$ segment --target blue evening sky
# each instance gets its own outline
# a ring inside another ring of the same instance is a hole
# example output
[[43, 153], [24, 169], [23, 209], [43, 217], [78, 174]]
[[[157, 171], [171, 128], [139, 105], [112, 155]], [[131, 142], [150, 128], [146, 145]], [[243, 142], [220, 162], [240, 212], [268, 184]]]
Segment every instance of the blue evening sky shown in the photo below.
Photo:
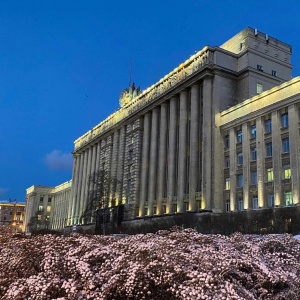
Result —
[[300, 75], [300, 27], [299, 22], [300, 2], [296, 0], [280, 1], [238, 1], [180, 0], [168, 1], [160, 0], [144, 1], [58, 0], [54, 1], [40, 0], [0, 0], [0, 138], [0, 201], [9, 198], [25, 201], [25, 189], [32, 185], [45, 185], [54, 186], [71, 179], [72, 167], [71, 154], [74, 140], [90, 129], [118, 108], [120, 92], [129, 85], [130, 62], [133, 61], [132, 77], [134, 82], [143, 89], [153, 84], [194, 53], [207, 45], [218, 46], [247, 26], [255, 28], [293, 46], [293, 76]]

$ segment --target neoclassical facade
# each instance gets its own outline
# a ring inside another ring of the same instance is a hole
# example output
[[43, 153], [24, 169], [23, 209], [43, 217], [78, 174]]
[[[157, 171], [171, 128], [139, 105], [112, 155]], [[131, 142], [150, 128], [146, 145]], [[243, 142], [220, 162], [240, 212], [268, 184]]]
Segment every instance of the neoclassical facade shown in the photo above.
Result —
[[[86, 211], [97, 208], [90, 203], [91, 193], [95, 188], [99, 172], [104, 172], [107, 179], [108, 206], [126, 205], [126, 219], [142, 218], [149, 216], [200, 211], [225, 212], [249, 209], [262, 209], [271, 204], [284, 206], [299, 203], [299, 113], [298, 106], [300, 89], [299, 78], [291, 79], [291, 46], [251, 28], [246, 28], [219, 47], [206, 46], [146, 90], [142, 91], [133, 85], [121, 93], [119, 110], [114, 113], [75, 141], [72, 185], [66, 219], [66, 225], [94, 223], [94, 218]], [[289, 174], [289, 178], [281, 178]]]

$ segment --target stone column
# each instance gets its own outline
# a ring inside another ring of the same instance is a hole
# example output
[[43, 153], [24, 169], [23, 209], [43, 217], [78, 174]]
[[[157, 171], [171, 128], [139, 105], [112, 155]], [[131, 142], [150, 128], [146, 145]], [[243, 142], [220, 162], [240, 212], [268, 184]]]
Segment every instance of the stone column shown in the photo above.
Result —
[[188, 104], [188, 92], [184, 89], [180, 94], [180, 99], [179, 106], [180, 110], [179, 119], [179, 142], [178, 165], [178, 182], [177, 205], [177, 210], [180, 214], [185, 211], [184, 206], [184, 197], [186, 185], [187, 175], [187, 122], [188, 114], [187, 110]]
[[74, 220], [73, 221], [74, 215], [75, 204], [76, 198], [76, 193], [77, 185], [79, 174], [79, 156], [75, 154], [73, 156], [73, 166], [72, 185], [71, 202], [69, 207], [68, 208], [67, 225], [70, 226], [73, 224]]
[[82, 178], [81, 187], [80, 202], [78, 212], [78, 219], [80, 224], [82, 224], [81, 215], [82, 217], [83, 208], [85, 201], [86, 180], [87, 174], [88, 156], [88, 151], [87, 149], [84, 153], [83, 167], [82, 170]]
[[166, 102], [161, 105], [160, 116], [159, 141], [158, 167], [157, 180], [157, 214], [159, 215], [163, 214], [162, 206], [162, 202], [164, 197], [164, 191], [167, 187], [165, 186], [166, 166], [166, 161], [167, 139], [167, 109], [168, 107]]
[[119, 132], [117, 129], [114, 133], [113, 139], [113, 143], [112, 148], [113, 146], [112, 152], [111, 171], [111, 175], [110, 173], [111, 178], [111, 182], [112, 186], [110, 194], [110, 203], [115, 197], [116, 188], [117, 180], [117, 171], [118, 157], [119, 139]]
[[236, 172], [237, 165], [236, 158], [236, 133], [234, 128], [231, 128], [229, 132], [229, 141], [230, 149], [229, 147], [230, 154], [229, 152], [230, 160], [230, 210], [235, 212], [236, 208], [236, 204], [235, 206], [236, 200], [236, 181], [237, 183]]
[[175, 190], [176, 170], [176, 144], [177, 122], [177, 98], [173, 97], [172, 97], [170, 101], [170, 113], [169, 132], [168, 141], [169, 139], [168, 161], [168, 200], [166, 213], [172, 213], [172, 201], [174, 194]]
[[281, 154], [282, 145], [281, 138], [281, 134], [280, 136], [281, 131], [280, 120], [278, 116], [278, 112], [276, 111], [272, 113], [271, 117], [272, 125], [272, 151], [273, 161], [274, 183], [274, 195], [275, 205], [284, 205], [284, 200], [282, 196], [282, 192], [281, 185], [282, 176], [281, 169], [282, 171]]
[[[265, 179], [265, 151], [264, 132], [263, 123], [261, 117], [260, 117], [256, 119], [256, 140], [257, 162], [257, 166], [258, 188], [258, 194], [259, 206], [263, 206], [264, 201], [264, 195], [265, 185], [264, 187]], [[250, 203], [249, 204], [249, 208], [253, 206]]]
[[122, 193], [124, 168], [125, 142], [125, 138], [126, 134], [125, 130], [125, 126], [123, 125], [120, 130], [119, 146], [118, 153], [117, 175], [117, 187], [116, 191], [117, 205], [123, 204], [122, 203]]
[[140, 210], [139, 215], [140, 217], [144, 217], [145, 212], [144, 206], [145, 208], [145, 203], [147, 202], [148, 182], [149, 157], [149, 151], [150, 129], [150, 123], [151, 113], [147, 112], [144, 116], [144, 126], [143, 137], [142, 158], [142, 167], [141, 180], [140, 201]]
[[200, 88], [198, 84], [194, 84], [191, 89], [191, 114], [190, 137], [190, 148], [189, 177], [189, 210], [196, 211], [196, 198], [197, 180], [199, 180], [198, 172], [199, 162], [199, 155], [198, 151], [199, 145], [199, 117], [200, 97], [199, 88]]
[[211, 189], [212, 185], [212, 157], [211, 153], [212, 147], [212, 77], [206, 77], [203, 82], [203, 142], [202, 165], [202, 197], [204, 204], [204, 208], [209, 210], [212, 209], [212, 193]]
[[157, 169], [157, 155], [158, 133], [158, 117], [159, 111], [156, 107], [152, 110], [151, 131], [151, 138], [150, 151], [149, 172], [149, 178], [148, 183], [149, 181], [148, 192], [148, 215], [153, 215], [153, 203], [156, 197], [156, 191]]
[[242, 126], [242, 134], [243, 140], [242, 144], [243, 160], [243, 176], [244, 182], [243, 193], [243, 197], [244, 209], [247, 209], [252, 206], [250, 204], [251, 202], [249, 198], [249, 187], [251, 183], [250, 180], [250, 161], [249, 157], [250, 157], [249, 153], [250, 149], [248, 128], [248, 124], [244, 123]]
[[289, 132], [290, 154], [290, 161], [291, 173], [292, 187], [293, 203], [295, 204], [299, 204], [299, 150], [300, 146], [299, 139], [299, 133], [298, 128], [299, 126], [298, 109], [295, 105], [291, 105], [288, 107], [289, 127]]
[[85, 152], [83, 152], [79, 154], [80, 161], [79, 162], [79, 176], [78, 183], [76, 188], [77, 192], [76, 191], [75, 205], [74, 224], [79, 224], [79, 211], [81, 199], [82, 186], [83, 168], [84, 162], [84, 158]]

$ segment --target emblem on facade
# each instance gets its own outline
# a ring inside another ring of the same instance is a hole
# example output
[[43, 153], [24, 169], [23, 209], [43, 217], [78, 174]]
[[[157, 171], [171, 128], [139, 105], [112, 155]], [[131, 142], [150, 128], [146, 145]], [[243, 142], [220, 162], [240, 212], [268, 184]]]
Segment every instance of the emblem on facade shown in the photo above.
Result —
[[132, 83], [129, 88], [124, 89], [121, 94], [120, 97], [119, 104], [120, 102], [120, 107], [122, 107], [126, 105], [131, 102], [131, 100], [140, 94], [141, 94], [142, 91], [141, 90], [139, 87], [136, 88], [134, 83]]

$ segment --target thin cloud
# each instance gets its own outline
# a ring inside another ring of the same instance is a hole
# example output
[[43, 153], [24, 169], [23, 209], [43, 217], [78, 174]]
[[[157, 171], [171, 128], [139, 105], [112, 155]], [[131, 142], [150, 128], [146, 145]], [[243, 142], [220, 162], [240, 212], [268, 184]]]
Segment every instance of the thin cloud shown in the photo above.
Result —
[[47, 154], [45, 160], [45, 162], [47, 166], [50, 170], [59, 171], [65, 171], [70, 170], [72, 169], [73, 159], [71, 153], [63, 152], [60, 150], [53, 150], [53, 151]]
[[8, 188], [4, 188], [0, 187], [0, 197], [2, 197], [9, 189]]

